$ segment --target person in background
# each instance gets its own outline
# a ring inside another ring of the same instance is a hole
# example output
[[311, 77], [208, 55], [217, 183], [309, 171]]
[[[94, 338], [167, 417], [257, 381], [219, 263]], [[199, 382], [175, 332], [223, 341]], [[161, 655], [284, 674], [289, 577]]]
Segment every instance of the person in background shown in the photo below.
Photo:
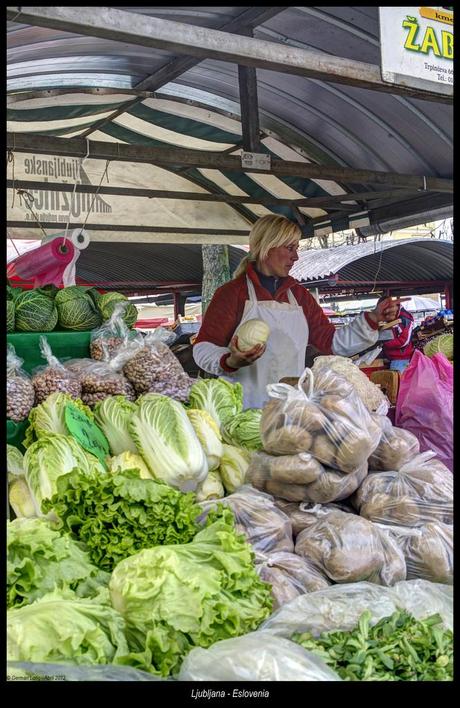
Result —
[[[350, 356], [376, 343], [378, 336], [378, 323], [383, 319], [391, 298], [381, 301], [374, 310], [361, 314], [350, 324], [336, 330], [312, 295], [288, 273], [298, 258], [298, 247], [301, 234], [299, 226], [284, 216], [271, 214], [260, 218], [252, 227], [249, 239], [250, 252], [242, 259], [231, 281], [217, 289], [205, 313], [193, 350], [194, 361], [204, 371], [243, 385], [245, 407], [261, 407], [268, 399], [266, 384], [277, 383], [282, 377], [298, 377], [304, 372], [306, 347], [310, 342], [320, 353]], [[239, 325], [250, 319], [264, 320], [271, 330], [266, 345], [258, 345], [243, 353], [238, 348], [238, 339], [235, 332]]]
[[[382, 341], [382, 352], [383, 358], [387, 359], [390, 363], [390, 370], [399, 371], [401, 374], [409, 364], [415, 349], [412, 339], [412, 335], [414, 327], [414, 319], [411, 313], [406, 310], [400, 303], [396, 301], [387, 307], [383, 318], [384, 321], [389, 322], [399, 319], [400, 323], [391, 328], [393, 339]], [[377, 307], [382, 303], [389, 300], [386, 296], [382, 296], [377, 303]]]

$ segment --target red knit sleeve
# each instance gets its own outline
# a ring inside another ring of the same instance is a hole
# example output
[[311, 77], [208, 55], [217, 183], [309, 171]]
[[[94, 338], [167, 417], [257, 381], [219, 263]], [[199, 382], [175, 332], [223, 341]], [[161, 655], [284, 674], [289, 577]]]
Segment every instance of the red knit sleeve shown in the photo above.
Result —
[[297, 300], [302, 307], [309, 327], [309, 343], [322, 353], [326, 355], [332, 354], [332, 341], [336, 330], [312, 295], [304, 288], [300, 286], [295, 288], [294, 292]]
[[205, 313], [195, 344], [202, 342], [209, 342], [219, 346], [227, 346], [242, 317], [244, 302], [241, 284], [237, 281], [230, 281], [217, 289]]

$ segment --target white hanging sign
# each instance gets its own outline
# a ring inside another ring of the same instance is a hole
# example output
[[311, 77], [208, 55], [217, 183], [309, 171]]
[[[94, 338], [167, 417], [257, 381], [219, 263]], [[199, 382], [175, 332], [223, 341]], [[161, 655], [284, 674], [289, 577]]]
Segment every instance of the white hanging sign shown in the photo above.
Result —
[[446, 95], [453, 95], [453, 7], [402, 7], [384, 6], [379, 8], [382, 79], [387, 82], [419, 88]]

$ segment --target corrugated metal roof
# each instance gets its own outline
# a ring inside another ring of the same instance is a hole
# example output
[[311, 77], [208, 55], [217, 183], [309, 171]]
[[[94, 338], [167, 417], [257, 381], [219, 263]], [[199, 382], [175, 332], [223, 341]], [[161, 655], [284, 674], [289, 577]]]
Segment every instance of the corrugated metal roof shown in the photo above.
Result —
[[[197, 284], [196, 292], [201, 292], [201, 285], [203, 277], [203, 266], [201, 246], [197, 245], [146, 244], [132, 243], [97, 243], [91, 242], [87, 248], [81, 251], [76, 266], [77, 280], [101, 286], [108, 290], [149, 291], [159, 284], [178, 283]], [[228, 247], [230, 271], [233, 272], [246, 251], [235, 247]]]
[[[93, 139], [156, 145], [182, 145], [186, 147], [224, 150], [239, 143], [241, 135], [237, 65], [221, 61], [204, 60], [157, 89], [154, 99], [142, 100], [116, 118], [111, 113], [134, 97], [128, 92], [176, 58], [170, 52], [11, 22], [8, 26], [8, 81], [10, 130], [71, 137], [84, 133], [104, 117], [108, 121], [89, 136]], [[260, 125], [265, 134], [264, 149], [287, 159], [301, 159], [325, 164], [451, 178], [453, 170], [453, 111], [449, 105], [413, 99], [271, 71], [257, 70]], [[372, 63], [379, 63], [378, 7], [288, 7], [253, 30], [256, 38]], [[341, 185], [331, 182], [284, 178], [269, 181], [265, 175], [254, 176], [189, 169], [181, 172], [181, 178], [191, 180], [190, 192], [197, 183], [207, 190], [256, 196], [320, 196], [345, 192]], [[218, 29], [248, 9], [244, 7], [152, 7], [117, 8], [123, 10]], [[238, 210], [242, 228], [268, 209], [246, 205]], [[219, 204], [223, 224], [231, 222], [229, 214], [237, 208]], [[332, 221], [335, 230], [349, 227], [346, 215]], [[310, 217], [325, 215], [325, 210], [301, 208]], [[155, 110], [164, 98], [170, 102], [169, 110]], [[293, 217], [289, 207], [269, 208]], [[11, 234], [24, 238], [38, 235], [24, 232]], [[354, 185], [354, 189], [375, 190], [367, 185]], [[429, 210], [432, 196], [427, 195], [424, 205]], [[282, 154], [293, 148], [295, 156]], [[114, 208], [114, 221], [121, 219]]]
[[423, 239], [409, 239], [361, 243], [353, 246], [346, 245], [328, 249], [306, 250], [299, 252], [299, 259], [295, 264], [290, 274], [300, 281], [306, 282], [338, 276], [339, 280], [372, 282], [378, 277], [379, 281], [451, 280], [453, 276], [453, 241], [427, 238]]

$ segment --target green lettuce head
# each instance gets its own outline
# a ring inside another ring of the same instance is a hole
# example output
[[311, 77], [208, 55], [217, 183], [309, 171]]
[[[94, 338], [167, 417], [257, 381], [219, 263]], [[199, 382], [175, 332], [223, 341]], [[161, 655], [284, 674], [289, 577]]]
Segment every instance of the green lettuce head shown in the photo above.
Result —
[[69, 589], [46, 594], [37, 601], [23, 607], [9, 610], [7, 614], [7, 661], [15, 661], [84, 664], [104, 664], [115, 663], [118, 657], [127, 654], [128, 647], [125, 635], [125, 622], [121, 615], [107, 604], [98, 603], [94, 600], [80, 599]]
[[53, 497], [44, 501], [43, 508], [45, 512], [52, 509], [58, 518], [60, 527], [72, 533], [73, 537], [83, 542], [93, 563], [102, 569], [110, 571], [118, 562], [144, 548], [161, 544], [188, 543], [199, 529], [197, 519], [201, 512], [192, 493], [184, 494], [167, 485], [152, 479], [141, 479], [136, 468], [105, 475], [83, 476], [76, 471], [59, 477], [56, 482], [56, 491]]
[[7, 523], [7, 607], [19, 607], [31, 603], [55, 589], [69, 588], [76, 591], [77, 595], [83, 597], [95, 595], [101, 585], [106, 585], [111, 577], [92, 564], [88, 555], [81, 544], [53, 529], [51, 523], [44, 519], [35, 518], [33, 519], [19, 518]]
[[119, 563], [112, 573], [109, 588], [112, 604], [126, 619], [128, 641], [136, 651], [123, 659], [123, 663], [130, 663], [164, 676], [177, 673], [184, 656], [195, 646], [207, 647], [219, 640], [241, 635], [255, 630], [270, 613], [272, 605], [270, 586], [259, 579], [253, 564], [254, 554], [242, 535], [235, 532], [232, 512], [226, 509], [222, 517], [198, 533], [190, 543], [174, 546], [159, 546], [146, 549]]

